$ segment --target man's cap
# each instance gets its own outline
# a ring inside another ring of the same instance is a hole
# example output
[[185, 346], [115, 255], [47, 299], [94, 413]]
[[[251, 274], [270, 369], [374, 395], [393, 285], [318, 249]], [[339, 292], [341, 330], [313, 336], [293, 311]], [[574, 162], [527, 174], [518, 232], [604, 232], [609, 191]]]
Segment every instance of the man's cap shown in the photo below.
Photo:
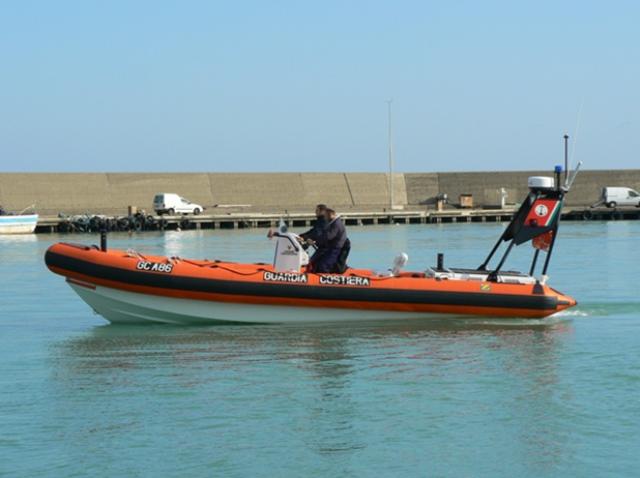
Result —
[[318, 204], [316, 206], [317, 209], [327, 209], [327, 205], [322, 203]]

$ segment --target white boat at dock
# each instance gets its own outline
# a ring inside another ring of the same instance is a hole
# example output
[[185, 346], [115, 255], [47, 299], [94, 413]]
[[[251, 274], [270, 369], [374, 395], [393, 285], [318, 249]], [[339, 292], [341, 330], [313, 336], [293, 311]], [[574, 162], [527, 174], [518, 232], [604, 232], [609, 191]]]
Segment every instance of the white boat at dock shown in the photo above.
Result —
[[0, 234], [30, 234], [34, 232], [38, 221], [38, 214], [18, 214], [16, 215], [0, 215]]

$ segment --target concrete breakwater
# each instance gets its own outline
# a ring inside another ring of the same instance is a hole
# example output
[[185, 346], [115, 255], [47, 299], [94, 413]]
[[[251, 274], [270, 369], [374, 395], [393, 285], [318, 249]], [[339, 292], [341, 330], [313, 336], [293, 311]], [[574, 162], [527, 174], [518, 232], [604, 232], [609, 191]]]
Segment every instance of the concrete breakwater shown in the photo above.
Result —
[[[316, 220], [312, 213], [304, 212], [280, 213], [243, 212], [239, 213], [209, 214], [182, 216], [157, 216], [140, 214], [112, 217], [101, 215], [96, 216], [82, 215], [66, 217], [50, 216], [40, 216], [36, 232], [50, 232], [95, 233], [105, 231], [135, 232], [164, 230], [223, 229], [266, 227], [276, 227], [281, 219], [291, 227], [308, 227]], [[443, 211], [411, 209], [379, 211], [363, 211], [350, 210], [342, 214], [342, 218], [347, 226], [359, 226], [383, 224], [432, 224], [488, 222], [509, 222], [516, 210], [512, 207], [501, 209], [447, 209]], [[619, 220], [640, 220], [640, 209], [636, 208], [611, 209], [603, 208], [594, 209], [586, 208], [563, 208], [562, 221]]]
[[[316, 203], [327, 202], [342, 210], [379, 211], [389, 207], [390, 199], [388, 175], [383, 173], [0, 173], [0, 204], [9, 210], [19, 210], [33, 203], [41, 215], [90, 213], [115, 215], [126, 214], [128, 205], [151, 211], [153, 196], [160, 191], [177, 193], [208, 208], [207, 214], [233, 211], [281, 213], [286, 210], [292, 212], [310, 210]], [[504, 188], [508, 195], [507, 202], [518, 203], [527, 193], [527, 178], [532, 175], [550, 175], [549, 171], [515, 171], [511, 172], [400, 173], [393, 176], [394, 204], [402, 209], [433, 209], [437, 195], [447, 194], [450, 204], [456, 204], [460, 194], [472, 194], [475, 208], [489, 206], [499, 189]], [[585, 207], [597, 201], [603, 186], [626, 186], [640, 190], [640, 170], [589, 170], [581, 172], [567, 201], [568, 206]]]

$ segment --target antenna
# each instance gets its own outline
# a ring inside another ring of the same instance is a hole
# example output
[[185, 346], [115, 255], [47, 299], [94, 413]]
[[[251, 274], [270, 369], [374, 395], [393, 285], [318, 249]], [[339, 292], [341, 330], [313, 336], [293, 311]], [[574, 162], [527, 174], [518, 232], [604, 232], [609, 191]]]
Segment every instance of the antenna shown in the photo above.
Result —
[[576, 166], [571, 172], [571, 173], [567, 178], [564, 185], [563, 189], [567, 192], [569, 191], [578, 173], [580, 168], [583, 164], [582, 161], [579, 161]]
[[576, 121], [576, 125], [575, 130], [573, 136], [573, 141], [571, 155], [570, 161], [573, 162], [576, 150], [576, 146], [578, 137], [580, 130], [582, 113], [585, 100], [583, 95], [577, 115]]
[[[564, 136], [565, 144], [565, 181], [562, 189], [566, 192], [570, 190], [580, 168], [583, 163], [579, 161], [574, 169], [569, 175], [568, 144], [569, 135], [565, 134]], [[576, 122], [576, 126], [573, 139], [573, 145], [571, 153], [571, 161], [572, 163], [575, 155], [577, 139], [580, 128], [582, 112], [584, 104], [584, 97], [583, 95], [577, 115]]]
[[[575, 168], [570, 173], [569, 168], [569, 164], [568, 145], [569, 135], [565, 133], [563, 137], [564, 139], [564, 158], [565, 170], [564, 174], [565, 180], [562, 189], [565, 193], [570, 190], [582, 164], [582, 161], [578, 161]], [[584, 99], [581, 103], [577, 118], [576, 129], [573, 142], [573, 147], [571, 155], [571, 159], [573, 163], [573, 157], [575, 153], [575, 148], [578, 132], [580, 127], [580, 123]]]

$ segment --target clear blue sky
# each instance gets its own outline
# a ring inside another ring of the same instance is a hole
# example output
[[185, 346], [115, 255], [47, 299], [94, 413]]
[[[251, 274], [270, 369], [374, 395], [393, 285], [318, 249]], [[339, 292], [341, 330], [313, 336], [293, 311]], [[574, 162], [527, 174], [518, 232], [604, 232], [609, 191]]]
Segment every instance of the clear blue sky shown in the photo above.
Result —
[[576, 154], [591, 169], [640, 167], [640, 2], [590, 1], [264, 1], [19, 1], [3, 3], [0, 15], [0, 171], [384, 171], [387, 165], [386, 99], [394, 98], [396, 160], [399, 171], [522, 169], [550, 167], [562, 159], [562, 132], [573, 133], [583, 103]]

